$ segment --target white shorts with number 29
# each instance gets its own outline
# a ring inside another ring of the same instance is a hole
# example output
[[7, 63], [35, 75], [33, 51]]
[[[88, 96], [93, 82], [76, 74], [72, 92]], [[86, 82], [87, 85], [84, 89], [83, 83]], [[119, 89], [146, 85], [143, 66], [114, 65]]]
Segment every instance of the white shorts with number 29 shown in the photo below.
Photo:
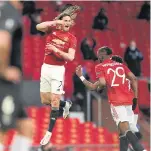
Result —
[[40, 92], [50, 92], [56, 94], [64, 94], [63, 88], [64, 84], [64, 83], [65, 67], [63, 66], [51, 65], [47, 64], [43, 64], [41, 68], [41, 72], [40, 85]]

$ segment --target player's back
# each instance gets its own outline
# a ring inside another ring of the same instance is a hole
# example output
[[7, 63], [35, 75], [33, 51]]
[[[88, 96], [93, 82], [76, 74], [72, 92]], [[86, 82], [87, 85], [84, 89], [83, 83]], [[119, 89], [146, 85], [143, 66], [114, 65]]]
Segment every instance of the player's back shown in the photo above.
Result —
[[101, 77], [103, 76], [105, 78], [106, 82], [108, 96], [110, 103], [112, 103], [114, 105], [130, 105], [132, 104], [133, 94], [132, 90], [130, 86], [130, 81], [126, 78], [126, 74], [131, 71], [123, 64], [113, 61], [109, 59], [107, 60], [106, 60], [102, 63], [96, 66], [96, 72], [102, 74], [97, 77]]

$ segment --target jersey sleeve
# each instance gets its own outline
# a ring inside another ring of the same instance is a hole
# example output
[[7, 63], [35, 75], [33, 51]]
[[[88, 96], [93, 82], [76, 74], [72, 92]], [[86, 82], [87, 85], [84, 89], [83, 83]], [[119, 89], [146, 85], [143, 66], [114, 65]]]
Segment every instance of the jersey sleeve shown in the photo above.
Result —
[[73, 37], [69, 37], [71, 38], [70, 43], [70, 47], [68, 48], [71, 48], [75, 50], [76, 50], [77, 42], [77, 41], [76, 37], [72, 36]]
[[125, 72], [126, 76], [129, 72], [131, 72], [127, 66], [125, 65], [123, 65]]
[[96, 66], [95, 69], [96, 77], [99, 78], [104, 78], [105, 77], [103, 69], [101, 66]]

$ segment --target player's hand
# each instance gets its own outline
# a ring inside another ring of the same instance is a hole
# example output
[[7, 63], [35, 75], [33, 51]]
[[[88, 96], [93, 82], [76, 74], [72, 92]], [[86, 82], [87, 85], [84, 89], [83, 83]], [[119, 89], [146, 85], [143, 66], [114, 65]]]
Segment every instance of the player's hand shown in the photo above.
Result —
[[135, 110], [137, 106], [137, 98], [133, 98], [133, 101], [132, 110]]
[[82, 66], [80, 64], [77, 68], [76, 66], [76, 73], [78, 77], [84, 76], [82, 74]]
[[56, 25], [64, 25], [64, 21], [62, 20], [56, 20]]
[[55, 52], [58, 52], [58, 50], [55, 46], [51, 44], [47, 44], [46, 46], [48, 50]]
[[9, 67], [4, 71], [4, 75], [3, 75], [5, 79], [5, 80], [15, 83], [19, 83], [21, 80], [21, 72], [18, 68], [14, 67]]

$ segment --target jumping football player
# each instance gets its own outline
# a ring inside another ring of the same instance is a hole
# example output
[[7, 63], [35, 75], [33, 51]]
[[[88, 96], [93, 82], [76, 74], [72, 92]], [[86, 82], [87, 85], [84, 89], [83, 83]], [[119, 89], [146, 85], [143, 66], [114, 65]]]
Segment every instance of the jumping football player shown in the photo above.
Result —
[[64, 82], [65, 66], [64, 66], [68, 61], [72, 61], [75, 57], [76, 47], [77, 42], [76, 37], [72, 35], [69, 31], [72, 26], [73, 22], [71, 14], [63, 12], [57, 19], [58, 20], [42, 22], [36, 26], [37, 30], [41, 31], [46, 33], [47, 35], [45, 50], [44, 62], [41, 69], [41, 73], [40, 92], [42, 104], [51, 105], [51, 109], [52, 109], [50, 117], [50, 122], [48, 130], [43, 138], [40, 143], [42, 145], [47, 145], [49, 142], [52, 135], [52, 131], [54, 127], [56, 121], [59, 115], [59, 106], [63, 107], [64, 108], [63, 117], [65, 118], [68, 116], [70, 107], [71, 107], [71, 103], [69, 102], [60, 101], [62, 94], [64, 93], [63, 88]]

